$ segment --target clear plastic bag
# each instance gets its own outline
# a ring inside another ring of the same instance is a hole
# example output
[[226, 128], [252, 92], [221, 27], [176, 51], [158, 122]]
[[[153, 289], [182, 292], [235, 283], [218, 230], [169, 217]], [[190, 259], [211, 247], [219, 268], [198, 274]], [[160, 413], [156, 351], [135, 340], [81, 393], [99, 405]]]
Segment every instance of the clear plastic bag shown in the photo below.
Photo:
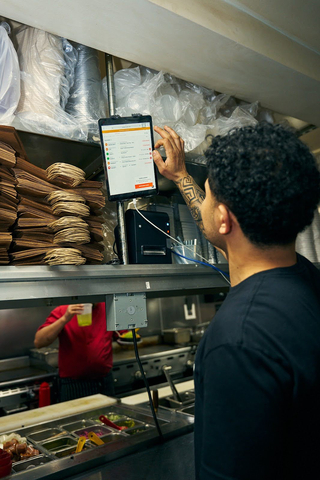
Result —
[[47, 32], [30, 27], [24, 26], [18, 30], [16, 37], [18, 45], [18, 54], [21, 73], [21, 95], [16, 114], [18, 123], [20, 122], [24, 128], [33, 132], [64, 137], [77, 140], [87, 140], [87, 131], [83, 126], [78, 124], [77, 120], [63, 110], [61, 104], [65, 104], [69, 94], [69, 90], [73, 75], [72, 71], [75, 59], [71, 58], [69, 64], [65, 63], [64, 47], [65, 43], [63, 39]]
[[8, 24], [4, 22], [0, 24], [0, 124], [5, 125], [10, 125], [14, 117], [14, 113], [19, 102], [20, 94], [20, 74], [18, 58], [17, 54], [9, 37], [7, 29], [5, 28]]
[[62, 84], [64, 84], [64, 88], [61, 89], [60, 102], [62, 108], [65, 109], [67, 103], [70, 95], [70, 91], [74, 84], [75, 78], [75, 68], [78, 61], [78, 52], [73, 46], [67, 39], [63, 38], [62, 43], [64, 58], [65, 65], [64, 66], [64, 77], [62, 80]]
[[[118, 71], [115, 75], [116, 105], [117, 105], [116, 113], [121, 116], [129, 116], [134, 113], [149, 114], [153, 117], [154, 124], [161, 127], [168, 125], [175, 129], [185, 141], [185, 148], [186, 152], [192, 151], [204, 142], [208, 127], [214, 122], [217, 117], [220, 108], [229, 100], [230, 96], [222, 94], [217, 96], [212, 90], [178, 79], [169, 73], [157, 72], [144, 67], [138, 67]], [[159, 135], [155, 134], [155, 142], [159, 139]]]
[[118, 101], [127, 96], [131, 93], [131, 91], [138, 87], [141, 83], [141, 78], [140, 67], [135, 68], [123, 69], [115, 73], [114, 78], [115, 89], [116, 97], [117, 101]]
[[176, 123], [173, 127], [180, 137], [184, 139], [185, 145], [185, 151], [188, 152], [193, 151], [199, 145], [204, 141], [207, 134], [208, 127], [205, 125], [197, 124], [190, 127], [183, 123]]
[[214, 127], [213, 132], [214, 135], [225, 135], [234, 128], [238, 128], [251, 125], [254, 126], [259, 122], [249, 113], [248, 109], [244, 109], [243, 107], [237, 107], [229, 118], [222, 116], [217, 119], [214, 123]]
[[120, 99], [121, 100], [116, 99], [117, 105], [116, 113], [121, 116], [129, 116], [134, 113], [149, 114], [154, 110], [156, 98], [156, 93], [159, 88], [164, 82], [163, 72], [160, 72], [155, 75], [146, 69], [144, 73], [145, 78], [140, 85], [133, 87], [132, 83], [128, 84], [128, 89], [130, 89], [130, 93], [126, 96]]
[[[153, 117], [154, 124], [161, 127], [167, 125], [175, 129], [185, 142], [185, 151], [200, 154], [209, 146], [206, 140], [206, 134], [223, 135], [233, 128], [248, 125], [253, 125], [257, 123], [256, 117], [258, 110], [258, 102], [251, 104], [244, 102], [240, 107], [235, 99], [226, 94], [217, 94], [212, 90], [178, 79], [171, 74], [153, 71], [144, 67], [120, 70], [115, 75], [117, 114], [121, 116], [129, 116], [134, 113], [149, 114]], [[155, 141], [159, 140], [160, 135], [154, 134]]]

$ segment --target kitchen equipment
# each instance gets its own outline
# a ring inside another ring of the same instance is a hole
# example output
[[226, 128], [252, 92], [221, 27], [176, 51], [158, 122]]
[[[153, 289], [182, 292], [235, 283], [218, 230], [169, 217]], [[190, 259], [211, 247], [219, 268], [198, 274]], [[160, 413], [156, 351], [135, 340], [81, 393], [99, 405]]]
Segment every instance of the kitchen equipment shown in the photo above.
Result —
[[89, 435], [89, 439], [95, 444], [99, 446], [100, 445], [104, 445], [104, 441], [99, 438], [94, 432], [90, 432]]
[[159, 406], [164, 407], [164, 408], [181, 412], [183, 408], [190, 406], [194, 407], [195, 400], [195, 396], [194, 391], [190, 390], [191, 391], [180, 392], [179, 396], [181, 401], [177, 401], [172, 395], [165, 397], [161, 397], [159, 400]]
[[41, 442], [46, 440], [55, 438], [63, 436], [67, 434], [67, 432], [58, 428], [49, 428], [51, 429], [47, 429], [29, 433], [29, 437], [34, 441], [37, 442]]
[[[127, 406], [118, 404], [112, 405], [100, 405], [94, 409], [85, 412], [75, 413], [78, 409], [73, 407], [73, 413], [69, 412], [69, 416], [64, 418], [58, 417], [43, 422], [42, 411], [48, 409], [59, 406], [61, 415], [65, 405], [61, 404], [34, 411], [34, 424], [21, 428], [22, 420], [18, 421], [20, 426], [15, 430], [16, 434], [26, 438], [27, 443], [39, 450], [39, 455], [26, 460], [17, 461], [13, 464], [10, 478], [23, 478], [37, 480], [49, 477], [65, 479], [86, 471], [117, 458], [143, 450], [148, 446], [158, 442], [158, 434], [149, 408], [143, 407]], [[159, 409], [158, 420], [165, 435], [175, 436], [192, 430], [193, 422], [187, 415], [171, 412], [167, 409]], [[110, 429], [101, 424], [97, 425], [98, 420], [102, 413], [125, 426], [122, 422], [129, 422], [130, 428], [123, 431], [118, 431]], [[87, 429], [91, 437], [84, 443], [82, 452], [76, 453], [79, 437], [74, 436], [75, 425], [82, 427], [90, 421]], [[70, 429], [70, 433], [57, 438], [39, 439], [36, 443], [33, 437], [41, 432], [43, 437], [65, 430], [65, 425]], [[99, 438], [90, 428], [106, 429], [108, 433]], [[91, 404], [91, 397], [78, 399]], [[3, 434], [8, 435], [13, 431], [5, 430]], [[36, 414], [41, 413], [40, 419]]]
[[[126, 227], [127, 231], [129, 263], [134, 264], [171, 264], [171, 251], [168, 245], [165, 235], [159, 231], [142, 218], [136, 210], [128, 209], [125, 214]], [[158, 212], [142, 211], [143, 215], [160, 229], [170, 234], [170, 226], [169, 217], [166, 213]], [[116, 229], [115, 233], [118, 251], [120, 253], [118, 235]]]
[[73, 422], [62, 426], [66, 431], [71, 432], [78, 430], [83, 429], [87, 427], [92, 427], [94, 424], [94, 422], [90, 420], [78, 420], [80, 421]]
[[76, 447], [77, 443], [77, 442], [73, 437], [69, 436], [66, 436], [58, 438], [43, 442], [41, 445], [43, 448], [50, 452], [59, 452], [59, 451], [71, 446], [72, 447]]
[[180, 412], [185, 414], [194, 416], [195, 412], [195, 405], [193, 404], [191, 405], [181, 409], [180, 411], [179, 409]]
[[175, 328], [171, 329], [167, 329], [163, 330], [163, 337], [164, 343], [173, 344], [187, 344], [190, 340], [190, 329], [188, 328]]
[[172, 368], [171, 366], [165, 365], [162, 368], [163, 371], [165, 375], [169, 385], [172, 391], [174, 399], [178, 402], [182, 402], [180, 395], [177, 390], [174, 384], [173, 383], [170, 373], [170, 371]]
[[119, 426], [114, 423], [105, 416], [104, 415], [100, 415], [99, 418], [100, 421], [106, 425], [121, 431], [122, 430], [127, 429], [127, 427], [125, 426]]
[[123, 419], [119, 420], [116, 422], [119, 426], [126, 427], [127, 427], [126, 433], [133, 428], [141, 427], [141, 426], [145, 425], [144, 422], [142, 422], [133, 418], [129, 417], [124, 417]]
[[188, 391], [184, 392], [179, 393], [180, 401], [175, 398], [174, 397], [174, 396], [165, 397], [165, 399], [168, 403], [170, 407], [170, 408], [179, 409], [179, 410], [183, 407], [194, 403], [195, 401], [195, 396], [194, 392]]
[[[162, 369], [163, 365], [172, 365], [172, 375], [190, 377], [192, 376], [192, 368], [196, 350], [195, 346], [178, 346], [174, 345], [160, 344], [149, 346], [147, 344], [139, 349], [140, 358], [143, 365], [145, 374], [148, 380], [152, 380], [152, 385], [163, 382], [163, 373]], [[121, 347], [114, 349], [114, 357], [113, 374], [115, 381], [116, 393], [128, 392], [132, 393], [134, 390], [142, 388], [142, 383], [141, 374], [133, 352], [122, 350], [126, 347]], [[106, 412], [102, 412], [109, 418]]]
[[57, 368], [58, 366], [58, 348], [57, 348], [43, 347], [45, 348], [35, 349], [37, 348], [30, 349], [30, 355], [31, 357], [39, 360], [53, 367]]
[[52, 460], [48, 457], [43, 455], [39, 455], [39, 456], [31, 458], [22, 462], [18, 463], [14, 465], [14, 471], [18, 473], [27, 470], [29, 470], [38, 466], [45, 465], [45, 464], [50, 462]]
[[190, 341], [193, 343], [199, 343], [204, 333], [210, 322], [204, 322], [193, 327], [190, 334]]
[[58, 372], [44, 363], [40, 365], [38, 360], [33, 359], [27, 356], [0, 360], [0, 417], [14, 413], [21, 412], [38, 407], [38, 395], [41, 382], [45, 381], [50, 385], [52, 397], [51, 398], [53, 404], [56, 400], [57, 394], [57, 384]]
[[80, 453], [82, 450], [86, 442], [86, 437], [83, 436], [79, 438], [76, 449], [75, 453]]
[[112, 431], [104, 426], [98, 425], [92, 425], [94, 426], [90, 426], [87, 428], [75, 431], [73, 433], [78, 436], [85, 436], [88, 440], [91, 433], [94, 433], [97, 437], [101, 437], [110, 433], [112, 433]]

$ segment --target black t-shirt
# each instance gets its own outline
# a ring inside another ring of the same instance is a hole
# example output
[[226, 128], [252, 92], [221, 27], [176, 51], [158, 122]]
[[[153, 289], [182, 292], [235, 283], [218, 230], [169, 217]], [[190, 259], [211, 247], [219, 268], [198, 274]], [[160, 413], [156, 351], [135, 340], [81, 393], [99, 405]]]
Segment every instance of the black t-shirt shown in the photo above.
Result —
[[196, 404], [195, 409], [195, 458], [197, 479], [250, 480], [274, 480], [293, 479], [306, 480], [320, 478], [320, 272], [304, 257], [298, 256], [298, 264], [287, 268], [277, 268], [255, 274], [231, 289], [225, 301], [211, 323], [199, 345], [195, 365]]

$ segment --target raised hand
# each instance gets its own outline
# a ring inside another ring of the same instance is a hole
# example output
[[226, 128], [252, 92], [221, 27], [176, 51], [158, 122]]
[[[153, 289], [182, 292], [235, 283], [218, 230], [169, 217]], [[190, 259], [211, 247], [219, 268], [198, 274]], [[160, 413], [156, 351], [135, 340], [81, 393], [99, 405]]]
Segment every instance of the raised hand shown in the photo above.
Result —
[[64, 316], [67, 324], [70, 320], [71, 320], [73, 316], [77, 315], [81, 315], [83, 311], [84, 307], [84, 305], [82, 304], [72, 304], [74, 305], [69, 305], [66, 312]]
[[154, 161], [157, 166], [159, 173], [168, 179], [177, 182], [182, 178], [188, 176], [185, 164], [184, 142], [173, 129], [167, 126], [163, 129], [159, 127], [155, 126], [154, 129], [162, 138], [156, 142], [155, 147], [157, 149], [163, 146], [166, 152], [166, 159], [164, 162], [159, 152], [155, 150], [153, 153], [153, 157]]

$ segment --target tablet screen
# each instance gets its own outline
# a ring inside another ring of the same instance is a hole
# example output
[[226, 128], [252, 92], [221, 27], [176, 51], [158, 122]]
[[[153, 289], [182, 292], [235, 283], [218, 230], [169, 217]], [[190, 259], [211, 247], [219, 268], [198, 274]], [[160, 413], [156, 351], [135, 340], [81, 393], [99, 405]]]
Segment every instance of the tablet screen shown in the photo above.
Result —
[[[125, 198], [130, 198], [155, 193], [157, 188], [156, 184], [155, 169], [152, 154], [153, 146], [151, 122], [141, 121], [133, 123], [129, 117], [128, 123], [122, 123], [106, 124], [100, 125], [101, 133], [102, 146], [104, 153], [110, 199]], [[127, 120], [122, 118], [121, 122]]]

